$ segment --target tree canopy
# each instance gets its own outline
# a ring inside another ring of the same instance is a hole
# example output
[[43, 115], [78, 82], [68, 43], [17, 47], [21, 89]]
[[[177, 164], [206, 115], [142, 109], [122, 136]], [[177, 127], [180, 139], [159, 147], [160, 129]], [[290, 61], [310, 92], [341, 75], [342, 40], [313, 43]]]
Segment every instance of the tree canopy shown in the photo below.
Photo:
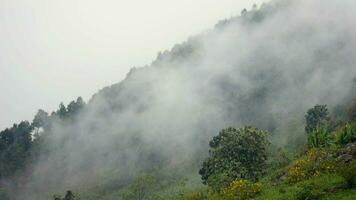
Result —
[[204, 162], [202, 167], [199, 172], [204, 183], [209, 185], [216, 189], [227, 185], [234, 180], [239, 179], [246, 179], [256, 181], [262, 175], [266, 165], [267, 155], [267, 147], [269, 143], [267, 138], [268, 134], [267, 132], [251, 127], [245, 127], [237, 129], [231, 127], [222, 130], [219, 134], [212, 139], [209, 144], [210, 148], [209, 152], [209, 156]]

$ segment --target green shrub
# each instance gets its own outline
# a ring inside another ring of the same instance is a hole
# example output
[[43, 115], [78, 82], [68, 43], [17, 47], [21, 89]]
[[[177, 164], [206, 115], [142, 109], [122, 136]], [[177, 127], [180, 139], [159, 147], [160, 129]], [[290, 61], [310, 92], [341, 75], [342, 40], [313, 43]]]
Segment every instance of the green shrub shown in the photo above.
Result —
[[332, 142], [332, 139], [330, 133], [325, 126], [323, 127], [318, 128], [312, 132], [308, 135], [308, 144], [310, 148], [320, 148], [330, 146]]
[[321, 191], [319, 188], [312, 184], [306, 184], [308, 185], [303, 185], [299, 191], [297, 192], [296, 197], [297, 200], [320, 200], [324, 196], [325, 192]]
[[339, 173], [341, 177], [343, 177], [346, 182], [348, 188], [355, 188], [356, 186], [356, 161], [353, 162], [344, 166], [339, 169]]
[[210, 175], [207, 181], [207, 183], [209, 186], [211, 188], [216, 191], [218, 191], [222, 188], [225, 188], [229, 186], [229, 185], [233, 180], [229, 175], [229, 173], [223, 172], [221, 173], [215, 173]]
[[346, 124], [343, 128], [336, 133], [336, 137], [335, 137], [337, 145], [338, 144], [343, 145], [354, 142], [356, 141], [356, 130], [355, 126], [349, 125], [351, 124]]
[[292, 165], [288, 170], [287, 175], [287, 181], [290, 183], [296, 183], [307, 179], [314, 176], [318, 176], [322, 173], [336, 172], [335, 171], [337, 165], [336, 163], [330, 155], [330, 154], [331, 153], [324, 149], [310, 149], [306, 154], [305, 156], [299, 159], [294, 161]]

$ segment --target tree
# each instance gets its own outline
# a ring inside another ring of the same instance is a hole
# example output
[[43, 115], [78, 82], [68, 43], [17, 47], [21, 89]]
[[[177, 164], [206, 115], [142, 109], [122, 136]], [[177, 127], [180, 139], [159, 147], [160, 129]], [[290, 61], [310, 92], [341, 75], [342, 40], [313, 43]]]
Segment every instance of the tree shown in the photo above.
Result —
[[67, 110], [64, 104], [62, 103], [60, 103], [59, 108], [56, 112], [56, 114], [60, 119], [64, 119], [67, 115]]
[[50, 118], [48, 114], [48, 113], [41, 109], [39, 109], [32, 122], [32, 125], [35, 129], [35, 137], [38, 137], [40, 129], [42, 128], [43, 131], [48, 131], [50, 126]]
[[245, 127], [237, 129], [230, 127], [221, 131], [218, 136], [213, 137], [209, 144], [210, 148], [209, 152], [209, 156], [204, 162], [202, 167], [199, 172], [204, 184], [208, 184], [214, 189], [218, 190], [229, 185], [233, 180], [240, 179], [245, 179], [253, 181], [257, 181], [259, 177], [263, 174], [266, 166], [267, 154], [267, 147], [269, 144], [267, 137], [269, 133], [252, 127]]
[[247, 9], [245, 7], [241, 12], [241, 16], [243, 16], [247, 14]]
[[317, 105], [312, 108], [308, 110], [306, 116], [305, 114], [306, 124], [305, 131], [309, 134], [324, 126], [327, 126], [329, 119], [329, 113], [326, 105]]
[[37, 128], [44, 127], [45, 127], [48, 122], [49, 118], [48, 120], [49, 116], [48, 113], [41, 109], [39, 109], [33, 120], [32, 125]]
[[67, 112], [69, 116], [70, 117], [74, 117], [84, 108], [85, 104], [85, 103], [81, 97], [78, 97], [76, 101], [73, 101], [68, 104], [67, 108]]
[[29, 157], [33, 141], [32, 140], [32, 136], [31, 134], [33, 130], [33, 126], [27, 121], [24, 121], [18, 124], [14, 124], [13, 127], [5, 129], [5, 130], [0, 132], [0, 177], [6, 177], [10, 176], [14, 174], [19, 170], [24, 168]]

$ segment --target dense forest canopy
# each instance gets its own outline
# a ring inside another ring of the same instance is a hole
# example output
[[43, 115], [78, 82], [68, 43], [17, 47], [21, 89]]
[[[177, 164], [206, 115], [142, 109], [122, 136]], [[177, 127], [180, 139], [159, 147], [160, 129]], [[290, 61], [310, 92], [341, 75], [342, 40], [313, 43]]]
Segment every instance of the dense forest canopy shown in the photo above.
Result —
[[[319, 118], [323, 118], [322, 107], [309, 116], [310, 126], [304, 127], [305, 112], [316, 104], [329, 105], [330, 113], [347, 112], [343, 105], [348, 105], [356, 98], [356, 59], [355, 55], [356, 43], [356, 25], [350, 19], [356, 19], [356, 5], [351, 1], [340, 2], [331, 0], [277, 0], [242, 11], [241, 15], [220, 21], [214, 29], [193, 37], [182, 43], [174, 46], [171, 50], [158, 53], [157, 58], [148, 66], [133, 68], [122, 82], [104, 88], [97, 93], [86, 103], [80, 98], [66, 105], [60, 104], [59, 109], [51, 113], [41, 110], [34, 116], [33, 122], [22, 122], [0, 132], [0, 187], [12, 191], [18, 199], [48, 199], [51, 194], [73, 188], [96, 191], [105, 188], [109, 191], [115, 191], [129, 186], [141, 188], [142, 179], [136, 177], [146, 173], [160, 173], [161, 179], [157, 187], [163, 188], [171, 183], [186, 178], [189, 185], [200, 181], [197, 172], [208, 155], [209, 140], [221, 130], [227, 127], [253, 126], [269, 132], [272, 144], [280, 147], [293, 148], [301, 144], [306, 137], [303, 131], [312, 132], [319, 123]], [[154, 178], [145, 177], [142, 181], [157, 182]], [[335, 115], [341, 119], [343, 115]]]

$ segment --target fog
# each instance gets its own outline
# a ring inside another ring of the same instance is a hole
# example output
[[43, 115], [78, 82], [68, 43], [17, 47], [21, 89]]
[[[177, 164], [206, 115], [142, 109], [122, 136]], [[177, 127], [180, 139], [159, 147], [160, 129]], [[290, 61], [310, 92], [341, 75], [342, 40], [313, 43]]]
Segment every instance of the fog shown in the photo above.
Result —
[[[159, 54], [156, 60], [150, 65], [132, 69], [123, 82], [102, 89], [90, 100], [88, 106], [78, 117], [75, 123], [65, 124], [59, 121], [53, 125], [52, 133], [47, 137], [46, 154], [32, 167], [33, 174], [25, 188], [27, 192], [55, 191], [63, 188], [90, 187], [98, 183], [102, 177], [109, 176], [118, 185], [127, 183], [133, 177], [145, 171], [154, 169], [183, 171], [197, 168], [206, 154], [209, 139], [221, 129], [228, 126], [252, 125], [272, 132], [273, 141], [283, 145], [291, 145], [300, 135], [292, 135], [285, 127], [295, 120], [303, 133], [303, 119], [305, 111], [316, 104], [328, 104], [331, 108], [355, 97], [356, 53], [356, 26], [353, 21], [356, 17], [356, 5], [355, 1], [317, 0], [304, 0], [296, 1], [281, 0], [267, 4], [243, 14], [241, 18], [235, 17], [226, 22], [220, 22], [215, 29], [191, 37], [185, 42]], [[292, 133], [298, 134], [298, 129]]]
[[245, 7], [250, 8], [254, 2], [260, 3], [264, 0], [251, 1], [247, 0], [225, 0], [221, 1], [213, 0], [154, 0], [148, 1], [132, 0], [128, 1], [120, 0], [64, 0], [60, 1], [52, 0], [47, 1], [37, 0], [0, 0], [0, 88], [2, 95], [0, 101], [0, 128], [10, 127], [13, 123], [26, 119], [30, 120], [37, 109], [42, 108], [49, 110], [55, 109], [60, 101], [68, 102], [78, 96], [82, 96], [87, 100], [96, 92], [103, 87], [118, 82], [123, 79], [131, 67], [144, 65], [152, 61], [159, 50], [167, 49], [193, 35], [212, 27], [219, 19], [238, 14]]

